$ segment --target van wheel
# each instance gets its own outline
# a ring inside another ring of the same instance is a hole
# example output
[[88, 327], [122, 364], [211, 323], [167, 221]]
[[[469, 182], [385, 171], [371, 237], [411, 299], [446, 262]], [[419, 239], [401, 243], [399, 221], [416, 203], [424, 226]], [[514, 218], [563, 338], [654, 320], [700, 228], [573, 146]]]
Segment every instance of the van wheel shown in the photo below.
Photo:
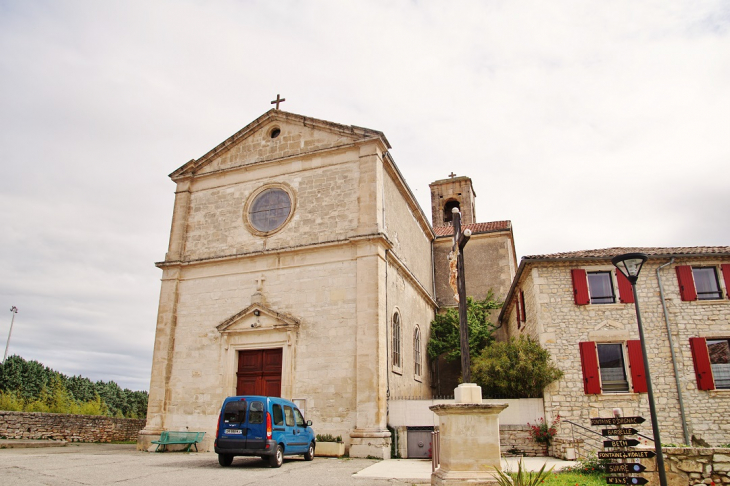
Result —
[[312, 461], [314, 457], [315, 449], [314, 443], [310, 443], [308, 450], [304, 455], [304, 459], [307, 461]]
[[277, 445], [276, 450], [274, 455], [268, 457], [269, 465], [273, 468], [280, 468], [283, 463], [283, 449], [281, 445]]
[[218, 460], [219, 464], [223, 467], [227, 467], [231, 465], [233, 459], [233, 455], [229, 454], [218, 454]]

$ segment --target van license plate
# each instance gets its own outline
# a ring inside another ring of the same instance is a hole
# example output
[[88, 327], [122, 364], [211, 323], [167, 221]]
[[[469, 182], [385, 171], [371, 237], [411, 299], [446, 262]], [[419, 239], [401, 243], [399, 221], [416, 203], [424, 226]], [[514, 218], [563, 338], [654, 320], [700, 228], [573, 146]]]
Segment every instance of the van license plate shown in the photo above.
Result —
[[240, 429], [226, 429], [226, 434], [242, 434], [242, 430]]

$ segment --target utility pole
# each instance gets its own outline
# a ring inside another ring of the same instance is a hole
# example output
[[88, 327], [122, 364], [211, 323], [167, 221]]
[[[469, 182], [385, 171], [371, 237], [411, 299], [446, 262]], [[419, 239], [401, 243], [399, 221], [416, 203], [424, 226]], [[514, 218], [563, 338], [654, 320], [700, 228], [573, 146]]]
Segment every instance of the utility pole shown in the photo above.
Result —
[[17, 314], [18, 310], [16, 306], [12, 306], [10, 310], [12, 314], [11, 323], [11, 324], [7, 341], [4, 356], [2, 363], [3, 365], [7, 357], [9, 344], [12, 332], [15, 314]]

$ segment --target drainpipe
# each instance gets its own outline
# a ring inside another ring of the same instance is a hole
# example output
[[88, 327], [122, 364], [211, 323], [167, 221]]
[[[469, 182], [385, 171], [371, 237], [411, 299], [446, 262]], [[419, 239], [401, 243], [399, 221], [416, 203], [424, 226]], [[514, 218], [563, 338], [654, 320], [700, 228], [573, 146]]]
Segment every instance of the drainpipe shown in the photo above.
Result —
[[683, 432], [685, 440], [684, 443], [690, 445], [690, 437], [687, 424], [681, 387], [678, 371], [677, 363], [670, 327], [668, 312], [665, 300], [663, 286], [660, 274], [660, 270], [667, 266], [671, 265], [675, 260], [673, 256], [670, 261], [658, 267], [656, 271], [660, 294], [660, 299], [662, 304], [668, 339], [670, 348], [675, 379], [678, 395]]

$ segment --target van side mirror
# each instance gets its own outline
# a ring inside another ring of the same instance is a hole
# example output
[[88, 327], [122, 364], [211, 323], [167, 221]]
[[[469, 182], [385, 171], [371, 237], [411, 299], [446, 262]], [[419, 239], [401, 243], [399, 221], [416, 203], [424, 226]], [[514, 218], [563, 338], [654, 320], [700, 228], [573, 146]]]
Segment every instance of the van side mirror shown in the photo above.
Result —
[[306, 425], [308, 426], [312, 426], [312, 422], [311, 420], [307, 420]]

